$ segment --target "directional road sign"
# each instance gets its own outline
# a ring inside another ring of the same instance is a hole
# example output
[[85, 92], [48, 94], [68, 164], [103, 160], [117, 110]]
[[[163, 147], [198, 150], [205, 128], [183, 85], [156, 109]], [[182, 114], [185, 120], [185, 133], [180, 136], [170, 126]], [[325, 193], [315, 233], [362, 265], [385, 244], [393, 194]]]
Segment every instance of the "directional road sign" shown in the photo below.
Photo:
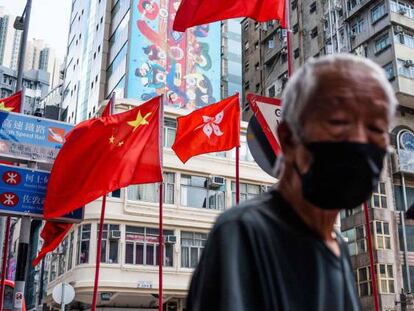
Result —
[[64, 137], [74, 126], [67, 123], [36, 117], [16, 113], [0, 111], [0, 157], [11, 159], [27, 160], [45, 163], [52, 163], [56, 157], [58, 152], [64, 143]]
[[[0, 214], [7, 215], [20, 215], [31, 216], [37, 218], [43, 218], [43, 207], [50, 173], [45, 171], [35, 170], [20, 167], [5, 165], [0, 165]], [[83, 217], [83, 209], [79, 209], [58, 219], [69, 222], [81, 222]]]

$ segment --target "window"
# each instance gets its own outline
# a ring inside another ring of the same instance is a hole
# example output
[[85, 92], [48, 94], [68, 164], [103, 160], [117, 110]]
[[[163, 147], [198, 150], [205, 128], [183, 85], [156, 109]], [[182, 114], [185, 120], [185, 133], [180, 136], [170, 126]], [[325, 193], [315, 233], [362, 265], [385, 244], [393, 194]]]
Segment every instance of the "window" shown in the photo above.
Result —
[[317, 8], [317, 6], [316, 2], [313, 2], [310, 6], [310, 13], [312, 13], [316, 12]]
[[365, 27], [365, 22], [363, 18], [362, 18], [357, 21], [357, 22], [352, 25], [351, 26], [351, 33], [353, 34], [357, 34], [363, 32]]
[[[111, 224], [103, 224], [103, 233], [101, 251], [101, 262], [106, 263], [118, 263], [119, 244], [120, 230], [119, 225]], [[99, 225], [98, 223], [97, 234], [97, 238], [99, 235]]]
[[311, 37], [312, 39], [318, 36], [318, 31], [317, 27], [316, 27], [312, 29], [311, 33]]
[[203, 208], [210, 209], [221, 210], [225, 209], [225, 182], [221, 185], [216, 184], [212, 184], [210, 179], [205, 177], [198, 176], [182, 175], [181, 178], [181, 205], [188, 207]]
[[405, 60], [399, 59], [397, 60], [398, 74], [400, 75], [409, 78], [414, 78], [414, 62], [411, 60]]
[[379, 249], [391, 249], [391, 238], [390, 234], [389, 223], [380, 221], [374, 221], [375, 232], [376, 238], [376, 248]]
[[377, 208], [387, 208], [387, 202], [386, 187], [384, 182], [379, 182], [377, 189], [375, 189], [370, 200], [368, 202], [369, 207], [372, 208], [372, 207]]
[[[255, 161], [251, 153], [247, 144], [247, 142], [246, 133], [241, 133], [240, 138], [240, 146], [239, 153], [241, 162], [242, 161], [250, 162], [254, 162]], [[235, 152], [234, 148], [231, 152], [231, 158], [234, 159], [235, 159]]]
[[365, 226], [361, 225], [359, 226], [342, 232], [343, 237], [347, 240], [347, 243], [350, 254], [352, 256], [359, 254], [366, 253], [367, 251], [367, 246], [366, 235]]
[[383, 1], [382, 3], [381, 3], [373, 8], [371, 11], [371, 17], [372, 23], [374, 23], [383, 17], [386, 13], [385, 5]]
[[[110, 65], [107, 69], [107, 73], [108, 77], [110, 77], [112, 73], [116, 71], [116, 70], [125, 58], [126, 56], [127, 48], [127, 44], [124, 44], [124, 45], [119, 52]], [[99, 54], [100, 48], [100, 47], [99, 45], [98, 52]]]
[[388, 47], [390, 46], [389, 38], [388, 34], [376, 40], [375, 43], [375, 52], [378, 53], [382, 51]]
[[[406, 225], [405, 227], [406, 233], [407, 252], [414, 252], [414, 226], [412, 225]], [[402, 251], [406, 250], [404, 248], [404, 244], [402, 226], [400, 225], [398, 225], [399, 240], [400, 250]]]
[[165, 118], [164, 121], [164, 147], [170, 148], [173, 144], [175, 140], [177, 124], [177, 122], [175, 119]]
[[201, 256], [201, 254], [205, 246], [207, 238], [207, 233], [187, 232], [181, 231], [181, 267], [186, 268], [195, 268], [197, 265]]
[[390, 294], [395, 293], [394, 282], [393, 266], [390, 264], [379, 264], [377, 265], [379, 289], [380, 293], [385, 294]]
[[274, 97], [276, 96], [275, 85], [271, 86], [268, 90], [268, 96], [270, 97]]
[[58, 253], [55, 253], [55, 254], [58, 258], [58, 276], [62, 275], [66, 270], [67, 255], [68, 245], [68, 237], [65, 237], [63, 241], [61, 243], [58, 248]]
[[359, 297], [370, 296], [372, 293], [371, 278], [371, 274], [370, 267], [364, 267], [357, 269], [356, 276], [356, 280], [358, 289]]
[[[259, 185], [252, 184], [240, 183], [240, 202], [241, 202], [252, 199], [258, 196], [261, 192], [261, 186]], [[236, 204], [236, 184], [233, 180], [231, 183], [232, 197], [232, 205], [235, 206]]]
[[245, 71], [248, 71], [249, 69], [249, 62], [247, 61], [246, 60], [245, 64], [244, 68], [245, 66]]
[[[402, 269], [403, 283], [404, 289], [408, 289], [407, 276], [406, 272], [406, 268], [405, 265], [402, 265], [401, 268]], [[410, 278], [411, 288], [414, 288], [414, 266], [410, 266], [409, 264], [408, 269], [409, 267], [409, 272]]]
[[287, 62], [288, 58], [288, 54], [286, 53], [282, 53], [281, 56], [281, 62], [282, 64]]
[[[128, 187], [128, 200], [155, 203], [159, 202], [159, 187], [158, 183], [153, 183], [151, 184], [147, 184], [133, 185]], [[163, 202], [167, 204], [174, 204], [174, 197], [175, 173], [165, 172], [163, 174]]]
[[300, 52], [299, 48], [296, 48], [294, 51], [294, 58], [296, 59], [300, 56]]
[[259, 62], [258, 61], [255, 65], [255, 69], [257, 72], [260, 68]]
[[248, 51], [249, 47], [249, 43], [247, 40], [244, 44], [245, 51]]
[[[127, 225], [125, 235], [125, 264], [146, 265], [154, 266], [159, 264], [159, 230], [155, 228], [150, 228], [130, 226]], [[171, 267], [173, 266], [173, 244], [168, 243], [164, 243], [163, 255], [164, 259], [163, 265]], [[163, 230], [163, 234], [165, 237], [173, 234], [173, 230]]]
[[69, 242], [68, 262], [68, 271], [72, 269], [73, 261], [73, 251], [74, 235], [74, 231], [72, 231], [70, 235]]
[[77, 252], [77, 264], [84, 264], [89, 262], [89, 250], [90, 246], [91, 230], [91, 224], [85, 224], [78, 227]]
[[256, 51], [259, 47], [259, 43], [257, 40], [255, 43], [255, 49]]
[[391, 11], [398, 13], [409, 18], [414, 18], [414, 5], [401, 1], [390, 0], [390, 5]]
[[394, 78], [394, 72], [393, 63], [388, 63], [390, 64], [385, 65], [383, 68], [385, 72], [388, 79], [391, 80]]
[[299, 28], [299, 24], [297, 22], [295, 25], [294, 24], [292, 29], [294, 34], [296, 34], [298, 32]]
[[402, 32], [395, 34], [395, 39], [396, 43], [404, 45], [410, 48], [414, 49], [414, 36], [410, 34]]

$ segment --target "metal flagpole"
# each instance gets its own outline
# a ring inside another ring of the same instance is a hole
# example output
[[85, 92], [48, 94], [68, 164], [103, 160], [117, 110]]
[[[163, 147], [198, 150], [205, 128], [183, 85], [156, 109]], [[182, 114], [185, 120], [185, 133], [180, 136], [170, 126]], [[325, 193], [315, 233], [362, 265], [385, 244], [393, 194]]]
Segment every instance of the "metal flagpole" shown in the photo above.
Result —
[[236, 160], [235, 158], [236, 164], [236, 204], [239, 204], [240, 200], [240, 178], [239, 174], [240, 158], [240, 148], [238, 145], [236, 148]]
[[164, 101], [166, 98], [164, 94], [160, 100], [160, 104], [159, 127], [159, 143], [160, 161], [161, 173], [162, 179], [159, 185], [159, 257], [158, 261], [159, 269], [159, 294], [158, 292], [159, 300], [159, 311], [163, 311], [163, 247], [164, 243], [163, 230], [163, 134], [164, 128], [163, 130], [164, 124]]
[[370, 222], [369, 217], [369, 213], [368, 204], [366, 201], [364, 204], [364, 209], [366, 228], [368, 244], [368, 248], [370, 264], [371, 274], [371, 283], [373, 292], [373, 296], [375, 308], [375, 311], [379, 311], [379, 300], [377, 288], [376, 272], [375, 267], [373, 252], [372, 239]]
[[6, 221], [5, 232], [4, 242], [3, 253], [1, 278], [0, 293], [0, 310], [3, 310], [4, 292], [5, 286], [5, 282], [7, 265], [9, 249], [9, 242], [11, 217], [9, 216], [8, 216]]
[[[103, 233], [104, 221], [106, 206], [106, 196], [105, 194], [102, 198], [101, 214], [100, 218], [98, 238], [97, 244], [96, 261], [94, 287], [92, 305], [92, 311], [96, 310], [97, 299], [99, 279], [100, 265], [101, 259], [102, 241]], [[115, 98], [114, 100], [115, 93], [112, 93], [109, 104], [110, 104], [109, 114], [113, 114], [114, 110], [115, 102]]]

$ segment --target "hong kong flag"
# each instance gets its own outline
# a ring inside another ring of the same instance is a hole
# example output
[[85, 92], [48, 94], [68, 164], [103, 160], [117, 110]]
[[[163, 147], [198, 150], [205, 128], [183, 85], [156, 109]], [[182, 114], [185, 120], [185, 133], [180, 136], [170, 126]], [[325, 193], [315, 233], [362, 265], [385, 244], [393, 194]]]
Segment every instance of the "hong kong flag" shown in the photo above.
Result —
[[184, 163], [193, 156], [207, 153], [225, 151], [240, 146], [240, 110], [239, 95], [237, 94], [219, 102], [197, 110], [185, 116], [177, 118], [178, 126], [175, 141], [172, 148], [183, 163]]
[[23, 92], [19, 91], [9, 97], [0, 99], [0, 111], [13, 112], [20, 113], [21, 109], [22, 93]]
[[232, 18], [247, 17], [251, 18], [259, 22], [263, 22], [271, 20], [279, 20], [282, 27], [286, 27], [285, 9], [286, 5], [286, 0], [182, 0], [176, 15], [173, 26], [173, 30], [183, 32], [188, 28], [194, 26]]

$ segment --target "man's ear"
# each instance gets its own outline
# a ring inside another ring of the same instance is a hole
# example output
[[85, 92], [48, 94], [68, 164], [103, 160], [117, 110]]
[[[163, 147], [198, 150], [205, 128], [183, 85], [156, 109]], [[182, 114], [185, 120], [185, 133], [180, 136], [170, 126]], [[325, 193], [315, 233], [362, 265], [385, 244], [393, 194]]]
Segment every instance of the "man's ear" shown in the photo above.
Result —
[[292, 155], [292, 151], [297, 147], [297, 141], [292, 131], [289, 126], [286, 122], [282, 121], [279, 125], [277, 129], [277, 132], [282, 151], [283, 151], [285, 158], [288, 158], [291, 153]]

